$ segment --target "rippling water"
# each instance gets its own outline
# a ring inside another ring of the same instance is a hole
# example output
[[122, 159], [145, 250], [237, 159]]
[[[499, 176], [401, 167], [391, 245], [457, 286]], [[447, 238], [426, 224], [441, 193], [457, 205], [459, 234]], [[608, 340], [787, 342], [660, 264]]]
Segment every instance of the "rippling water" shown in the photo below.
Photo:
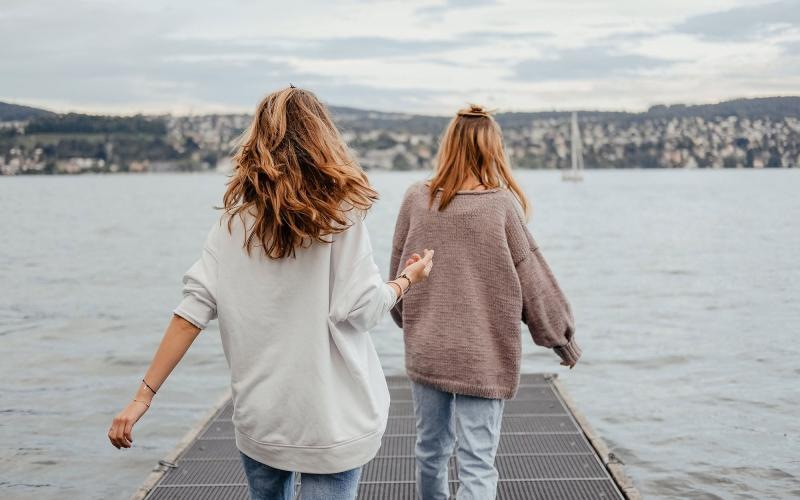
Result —
[[[800, 496], [800, 361], [800, 292], [800, 170], [782, 171], [591, 171], [583, 184], [562, 183], [556, 172], [519, 172], [519, 180], [534, 202], [532, 229], [573, 304], [585, 358], [571, 373], [558, 366], [557, 358], [525, 338], [525, 369], [560, 372], [576, 402], [619, 457], [647, 498], [783, 498]], [[217, 174], [0, 178], [0, 340], [3, 354], [0, 375], [0, 498], [127, 498], [154, 465], [218, 398], [228, 382], [216, 324], [201, 335], [135, 430], [135, 448], [121, 452], [110, 447], [105, 436], [111, 418], [132, 395], [180, 295], [180, 277], [197, 256], [220, 199], [226, 178]], [[373, 173], [371, 178], [383, 197], [367, 219], [379, 263], [386, 270], [393, 222], [404, 187], [425, 174]], [[388, 374], [403, 370], [401, 333], [387, 320], [373, 334]]]

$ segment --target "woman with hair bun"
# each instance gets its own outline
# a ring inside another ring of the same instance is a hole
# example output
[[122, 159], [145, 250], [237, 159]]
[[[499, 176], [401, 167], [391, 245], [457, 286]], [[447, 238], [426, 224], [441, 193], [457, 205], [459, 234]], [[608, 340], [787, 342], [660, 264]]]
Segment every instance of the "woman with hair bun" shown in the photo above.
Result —
[[535, 343], [554, 350], [565, 366], [573, 367], [582, 354], [574, 338], [573, 318], [568, 303], [526, 225], [528, 200], [514, 179], [505, 153], [500, 127], [486, 109], [474, 105], [462, 110], [452, 119], [441, 140], [436, 171], [431, 181], [415, 183], [407, 190], [395, 227], [390, 273], [422, 258], [413, 252], [422, 244], [437, 248], [437, 272], [392, 309], [392, 317], [404, 332], [406, 369], [412, 385], [417, 434], [416, 449], [417, 489], [422, 500], [449, 498], [447, 463], [457, 442], [458, 499], [488, 500], [496, 496], [498, 476], [494, 461], [499, 441], [504, 401], [514, 397], [519, 384], [521, 348], [520, 320], [526, 323]]

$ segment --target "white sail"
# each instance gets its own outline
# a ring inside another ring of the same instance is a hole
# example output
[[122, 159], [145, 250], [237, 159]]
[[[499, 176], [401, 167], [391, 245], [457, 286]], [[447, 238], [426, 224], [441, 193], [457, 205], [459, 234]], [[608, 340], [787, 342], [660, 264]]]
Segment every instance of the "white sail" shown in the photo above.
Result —
[[583, 158], [583, 151], [581, 138], [577, 118], [577, 113], [573, 111], [571, 118], [571, 168], [568, 170], [564, 170], [562, 174], [562, 179], [568, 181], [583, 181], [583, 169], [584, 165]]

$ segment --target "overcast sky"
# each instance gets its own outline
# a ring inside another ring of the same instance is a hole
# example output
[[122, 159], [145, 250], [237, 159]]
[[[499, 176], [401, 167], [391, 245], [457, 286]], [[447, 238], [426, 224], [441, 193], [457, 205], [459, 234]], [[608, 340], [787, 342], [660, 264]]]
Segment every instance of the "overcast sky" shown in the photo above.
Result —
[[0, 0], [0, 100], [47, 107], [58, 111], [202, 113], [212, 111], [251, 111], [263, 94], [290, 83], [312, 89], [327, 103], [382, 110], [448, 114], [467, 102], [478, 102], [502, 110], [598, 109], [638, 111], [658, 103], [706, 103], [736, 97], [800, 94], [800, 1], [684, 0], [657, 1], [544, 0], [318, 1], [126, 1]]

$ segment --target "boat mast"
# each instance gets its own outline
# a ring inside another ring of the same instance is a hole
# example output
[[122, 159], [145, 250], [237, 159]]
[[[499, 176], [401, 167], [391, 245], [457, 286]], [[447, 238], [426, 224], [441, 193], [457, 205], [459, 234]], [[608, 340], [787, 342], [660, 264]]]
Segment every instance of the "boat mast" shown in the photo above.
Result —
[[572, 112], [571, 119], [571, 168], [569, 171], [565, 171], [563, 178], [567, 180], [581, 181], [583, 177], [583, 158], [582, 143], [579, 130], [576, 112]]

